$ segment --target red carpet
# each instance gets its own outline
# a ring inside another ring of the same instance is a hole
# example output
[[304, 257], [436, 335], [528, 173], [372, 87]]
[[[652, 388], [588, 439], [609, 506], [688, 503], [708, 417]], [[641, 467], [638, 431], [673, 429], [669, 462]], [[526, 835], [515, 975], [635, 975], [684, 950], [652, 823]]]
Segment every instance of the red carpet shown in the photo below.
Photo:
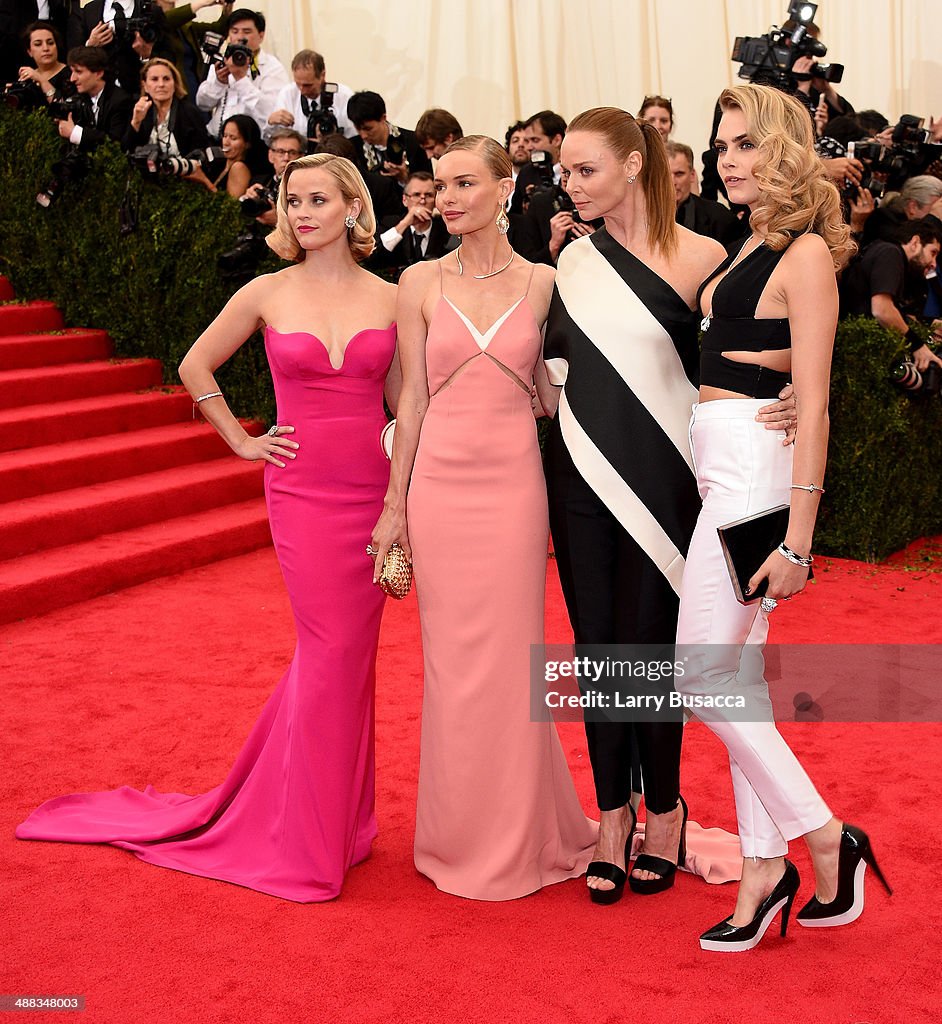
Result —
[[[114, 848], [16, 842], [12, 828], [41, 800], [62, 793], [130, 784], [180, 792], [207, 790], [221, 779], [294, 649], [289, 609], [272, 552], [267, 549], [1, 628], [0, 652], [10, 699], [3, 702], [0, 852], [4, 892], [0, 993], [85, 994], [87, 1022], [429, 1022], [537, 1022], [734, 1024], [915, 1024], [939, 1020], [937, 855], [940, 833], [935, 787], [942, 744], [939, 724], [788, 724], [782, 728], [834, 809], [867, 828], [896, 893], [891, 899], [869, 884], [865, 916], [851, 927], [814, 933], [794, 926], [785, 941], [771, 935], [754, 953], [725, 957], [700, 952], [696, 935], [730, 911], [733, 887], [711, 887], [684, 873], [672, 892], [647, 900], [629, 894], [614, 908], [591, 906], [578, 880], [508, 904], [481, 904], [445, 896], [414, 871], [411, 860], [422, 672], [414, 601], [388, 603], [380, 652], [377, 715], [379, 837], [370, 860], [353, 870], [341, 899], [326, 905], [295, 905], [239, 888], [152, 867]], [[940, 575], [913, 550], [891, 569], [833, 562], [810, 591], [775, 614], [775, 641], [940, 642]], [[728, 771], [722, 749], [701, 726], [692, 725], [685, 738], [684, 790], [694, 817], [707, 824], [735, 827]], [[560, 730], [581, 797], [591, 809], [591, 784], [580, 726]], [[548, 637], [567, 639], [565, 614], [551, 562]], [[811, 868], [800, 842], [793, 853], [803, 878], [802, 900], [811, 890]]]
[[0, 279], [0, 337], [0, 623], [42, 613], [116, 589], [269, 545], [270, 537], [263, 504], [261, 467], [236, 460], [209, 425], [193, 419], [191, 398], [180, 388], [163, 386], [160, 362], [148, 359], [114, 360], [110, 338], [101, 330], [63, 329], [61, 315], [50, 302], [15, 303], [8, 280]]

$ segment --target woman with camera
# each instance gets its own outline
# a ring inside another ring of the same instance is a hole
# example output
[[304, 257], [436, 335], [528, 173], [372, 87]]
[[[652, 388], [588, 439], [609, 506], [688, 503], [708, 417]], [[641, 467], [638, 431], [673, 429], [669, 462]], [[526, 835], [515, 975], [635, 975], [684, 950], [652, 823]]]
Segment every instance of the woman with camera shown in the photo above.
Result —
[[[863, 910], [865, 866], [871, 866], [885, 886], [865, 832], [834, 817], [775, 725], [761, 657], [770, 615], [778, 603], [802, 591], [808, 579], [814, 526], [825, 474], [830, 363], [838, 314], [836, 273], [855, 249], [843, 220], [839, 193], [814, 151], [811, 121], [799, 101], [767, 86], [745, 85], [725, 90], [719, 99], [723, 111], [715, 141], [719, 169], [731, 200], [749, 207], [751, 235], [706, 278], [698, 293], [703, 329], [699, 397], [689, 427], [702, 508], [690, 543], [683, 577], [677, 638], [690, 662], [676, 689], [699, 698], [743, 698], [738, 717], [717, 709], [698, 714], [728, 748], [744, 866], [734, 912], [700, 937], [702, 949], [729, 952], [753, 949], [779, 912], [783, 937], [799, 884], [798, 871], [786, 858], [789, 840], [804, 836], [814, 866], [815, 894], [797, 914], [799, 925], [829, 928], [854, 921]], [[730, 573], [745, 568], [725, 556], [718, 529], [745, 520], [760, 529], [762, 514], [789, 505], [782, 544], [756, 551], [751, 574], [739, 600]], [[801, 416], [794, 445], [789, 447], [754, 423], [757, 411], [791, 380]]]
[[[58, 798], [42, 806], [16, 831], [19, 838], [111, 843], [150, 863], [229, 882], [296, 902], [322, 902], [339, 896], [347, 870], [368, 857], [377, 831], [374, 810], [374, 670], [385, 593], [375, 585], [364, 549], [383, 504], [390, 468], [380, 445], [384, 392], [392, 409], [397, 406], [395, 288], [359, 266], [374, 247], [375, 221], [367, 188], [352, 162], [326, 154], [294, 160], [285, 171], [278, 200], [278, 226], [266, 241], [291, 266], [253, 280], [237, 292], [189, 350], [179, 375], [209, 422], [241, 459], [265, 463], [265, 491], [273, 540], [290, 599], [297, 639], [293, 661], [265, 706], [224, 782], [203, 795], [188, 796], [130, 789]], [[278, 423], [260, 437], [250, 436], [230, 410], [214, 373], [262, 326], [278, 404]], [[256, 611], [244, 624], [250, 630], [291, 630], [277, 615]], [[238, 671], [238, 664], [214, 665], [211, 691], [217, 693]]]
[[123, 141], [124, 149], [131, 150], [142, 145], [157, 145], [162, 156], [185, 156], [194, 150], [208, 147], [209, 141], [204, 121], [196, 107], [188, 98], [179, 72], [174, 64], [164, 58], [156, 57], [145, 62], [141, 68], [141, 95], [133, 107], [130, 121]]
[[59, 59], [64, 47], [57, 29], [49, 22], [37, 21], [30, 24], [23, 34], [26, 52], [33, 62], [34, 67], [26, 66], [20, 67], [17, 78], [21, 82], [32, 82], [41, 90], [46, 102], [50, 102], [57, 97], [71, 91], [70, 80], [70, 68]]
[[[583, 219], [603, 218], [604, 228], [574, 242], [560, 256], [543, 350], [551, 388], [539, 398], [553, 420], [545, 451], [551, 527], [563, 591], [577, 644], [674, 644], [681, 578], [699, 504], [687, 430], [697, 375], [697, 318], [694, 308], [697, 287], [725, 253], [721, 244], [676, 224], [674, 195], [666, 150], [657, 126], [614, 107], [586, 110], [570, 123], [562, 148], [563, 184]], [[586, 877], [592, 902], [610, 904], [621, 898], [627, 881], [637, 894], [652, 895], [670, 887], [684, 859], [687, 810], [679, 792], [682, 720], [644, 721], [595, 720], [587, 713], [585, 727], [601, 816], [598, 843]], [[628, 878], [638, 796], [643, 790], [646, 809], [643, 850]], [[791, 418], [789, 406], [771, 406], [760, 417], [771, 425]], [[699, 870], [720, 881], [733, 873], [698, 856]]]

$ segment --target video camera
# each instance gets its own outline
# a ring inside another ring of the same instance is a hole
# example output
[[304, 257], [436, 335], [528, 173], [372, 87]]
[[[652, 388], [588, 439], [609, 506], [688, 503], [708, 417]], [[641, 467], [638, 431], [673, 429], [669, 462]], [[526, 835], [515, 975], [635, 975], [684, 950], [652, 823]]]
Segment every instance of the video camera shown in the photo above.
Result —
[[796, 25], [790, 32], [773, 25], [766, 35], [758, 37], [736, 37], [730, 59], [741, 64], [738, 76], [755, 84], [766, 84], [790, 93], [794, 92], [797, 81], [818, 78], [831, 82], [841, 82], [845, 66], [840, 64], [815, 62], [809, 72], [795, 74], [792, 69], [796, 61], [803, 57], [819, 58], [827, 55], [827, 46], [808, 35], [808, 25], [813, 21], [818, 5], [793, 0], [788, 10], [788, 20]]

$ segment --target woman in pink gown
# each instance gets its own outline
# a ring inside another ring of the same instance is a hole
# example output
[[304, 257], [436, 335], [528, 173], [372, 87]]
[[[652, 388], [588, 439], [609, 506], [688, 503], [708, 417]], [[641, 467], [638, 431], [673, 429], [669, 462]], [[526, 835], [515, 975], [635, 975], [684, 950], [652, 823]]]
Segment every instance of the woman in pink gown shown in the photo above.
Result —
[[[376, 829], [374, 810], [374, 668], [384, 596], [373, 584], [364, 548], [383, 503], [389, 468], [380, 446], [385, 382], [394, 406], [398, 384], [394, 314], [395, 289], [357, 265], [372, 250], [375, 224], [367, 189], [351, 162], [323, 154], [294, 161], [285, 171], [278, 203], [278, 227], [269, 240], [275, 251], [296, 264], [271, 276], [256, 279], [241, 289], [193, 346], [179, 373], [208, 419], [241, 458], [266, 461], [265, 484], [272, 533], [296, 620], [297, 646], [292, 664], [271, 696], [226, 779], [209, 793], [193, 796], [130, 789], [60, 797], [43, 804], [16, 831], [18, 838], [111, 844], [130, 850], [141, 860], [301, 902], [327, 901], [339, 895], [347, 869], [368, 857]], [[277, 397], [279, 426], [260, 438], [250, 437], [229, 410], [212, 373], [262, 324]]]
[[582, 811], [553, 723], [530, 721], [529, 645], [542, 643], [548, 524], [546, 493], [531, 401], [534, 373], [542, 372], [540, 328], [546, 317], [553, 281], [551, 268], [531, 265], [513, 253], [505, 238], [503, 209], [512, 184], [509, 157], [494, 140], [472, 135], [452, 145], [437, 165], [437, 203], [451, 233], [463, 236], [457, 253], [412, 267], [401, 278], [398, 308], [403, 384], [386, 509], [372, 536], [379, 566], [390, 542], [399, 541], [413, 556], [423, 640], [425, 679], [415, 851], [415, 866], [445, 892], [483, 900], [513, 899], [584, 872], [595, 844], [596, 829]]

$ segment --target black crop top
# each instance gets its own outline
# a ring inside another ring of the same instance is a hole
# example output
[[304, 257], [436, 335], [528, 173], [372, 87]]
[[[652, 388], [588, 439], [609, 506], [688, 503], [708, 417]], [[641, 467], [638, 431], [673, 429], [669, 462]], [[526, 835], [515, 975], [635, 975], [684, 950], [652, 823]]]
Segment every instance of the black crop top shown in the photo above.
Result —
[[[733, 268], [714, 289], [711, 315], [701, 338], [700, 385], [716, 387], [757, 398], [776, 398], [781, 390], [790, 380], [790, 374], [727, 358], [721, 353], [729, 351], [758, 352], [766, 350], [783, 350], [791, 347], [790, 326], [787, 318], [757, 318], [755, 314], [763, 290], [787, 248], [776, 252], [762, 244]], [[727, 257], [701, 285], [697, 294], [697, 306], [708, 283], [725, 271], [736, 260], [737, 252]]]

